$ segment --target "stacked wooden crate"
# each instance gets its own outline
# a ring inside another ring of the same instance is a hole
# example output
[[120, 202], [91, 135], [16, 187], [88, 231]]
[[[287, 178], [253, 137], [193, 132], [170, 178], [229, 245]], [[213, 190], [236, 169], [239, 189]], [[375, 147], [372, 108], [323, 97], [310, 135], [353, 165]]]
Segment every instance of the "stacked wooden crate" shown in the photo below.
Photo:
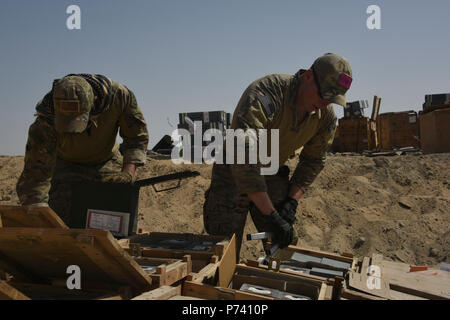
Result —
[[339, 119], [337, 132], [338, 142], [338, 148], [339, 152], [361, 152], [365, 150], [373, 150], [377, 148], [378, 143], [376, 133], [376, 123], [367, 117], [363, 117], [361, 118], [352, 118], [348, 119], [344, 118]]
[[425, 102], [423, 106], [423, 111], [419, 112], [420, 133], [421, 139], [420, 145], [423, 152], [426, 153], [450, 152], [450, 94], [439, 94], [435, 95], [425, 95]]
[[223, 285], [228, 284], [234, 270], [236, 263], [236, 255], [235, 240], [234, 236], [230, 239], [220, 236], [186, 234], [168, 233], [161, 233], [156, 232], [135, 235], [127, 239], [120, 240], [121, 246], [126, 249], [129, 254], [140, 259], [150, 258], [157, 259], [178, 259], [190, 256], [190, 267], [187, 273], [185, 269], [178, 269], [171, 272], [177, 275], [170, 278], [161, 277], [161, 274], [169, 275], [169, 271], [160, 271], [159, 274], [153, 276], [153, 281], [152, 286], [157, 287], [165, 285], [170, 285], [180, 280], [184, 279], [217, 285]]
[[417, 113], [414, 111], [407, 111], [403, 112], [394, 112], [379, 114], [377, 121], [377, 133], [380, 149], [391, 150], [395, 148], [412, 147], [418, 148], [420, 146], [419, 133], [419, 126], [417, 118]]
[[[175, 285], [189, 279], [219, 285], [227, 284], [234, 271], [235, 261], [235, 239], [228, 240], [224, 237], [206, 236], [187, 234], [172, 234], [160, 233], [135, 235], [133, 239], [116, 240], [110, 232], [105, 230], [69, 229], [49, 207], [0, 206], [0, 299], [129, 299], [149, 290], [166, 285]], [[69, 276], [67, 272], [69, 266], [76, 266], [81, 272], [81, 289], [69, 289], [67, 283]], [[160, 243], [178, 243], [183, 240], [191, 245], [187, 247], [166, 248]]]

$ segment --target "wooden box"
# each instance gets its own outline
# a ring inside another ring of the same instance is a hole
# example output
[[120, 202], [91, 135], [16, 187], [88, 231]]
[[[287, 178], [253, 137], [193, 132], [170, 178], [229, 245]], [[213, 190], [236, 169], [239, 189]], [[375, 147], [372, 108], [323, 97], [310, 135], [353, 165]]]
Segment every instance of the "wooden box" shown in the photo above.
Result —
[[450, 108], [445, 109], [441, 109], [419, 115], [420, 131], [421, 142], [420, 145], [423, 153], [431, 153], [450, 152]]
[[274, 300], [283, 299], [287, 299], [265, 292], [275, 290], [279, 293], [287, 293], [293, 295], [303, 296], [309, 300], [332, 300], [333, 287], [325, 282], [317, 279], [302, 275], [297, 275], [266, 270], [256, 267], [252, 267], [240, 264], [237, 265], [232, 279], [231, 288], [242, 292], [244, 287], [248, 287], [246, 290], [254, 289], [251, 291], [244, 291], [246, 293], [262, 295]]
[[338, 148], [339, 152], [361, 152], [364, 150], [372, 150], [377, 148], [376, 124], [366, 117], [361, 118], [349, 119], [340, 118], [338, 126]]
[[255, 294], [248, 292], [243, 292], [235, 289], [218, 287], [193, 281], [184, 281], [183, 284], [176, 286], [164, 286], [159, 288], [142, 294], [132, 299], [135, 300], [274, 300], [270, 298], [262, 295]]
[[[139, 265], [136, 261], [123, 250], [109, 231], [54, 228], [0, 228], [0, 268], [13, 277], [6, 283], [32, 299], [96, 299], [103, 298], [126, 299], [151, 289], [152, 279]], [[71, 274], [67, 271], [70, 266], [79, 266], [80, 274], [81, 289], [68, 289], [67, 282]]]
[[419, 133], [419, 125], [416, 111], [407, 111], [405, 112], [400, 112], [384, 113], [379, 115], [377, 121], [377, 132], [380, 149], [390, 150], [395, 148], [412, 147], [418, 148], [420, 146]]
[[185, 255], [182, 260], [178, 259], [146, 258], [135, 258], [135, 260], [144, 271], [148, 274], [151, 279], [152, 285], [151, 283], [152, 288], [156, 288], [167, 285], [171, 285], [179, 281], [183, 280], [191, 273], [192, 267], [191, 257], [189, 255]]
[[294, 274], [308, 275], [309, 277], [324, 281], [338, 277], [343, 278], [347, 275], [348, 271], [355, 270], [357, 265], [358, 261], [352, 254], [346, 253], [344, 255], [309, 249], [291, 245], [279, 251], [274, 260], [273, 266], [266, 266], [256, 261], [248, 260], [247, 265], [255, 267], [265, 268], [287, 273]]
[[180, 259], [187, 255], [191, 256], [192, 272], [187, 278], [189, 280], [223, 286], [228, 284], [232, 276], [236, 262], [235, 254], [236, 248], [235, 239], [234, 235], [230, 240], [220, 236], [152, 232], [154, 233], [139, 234], [120, 241], [121, 245], [132, 255], [153, 258], [165, 258]]
[[343, 282], [349, 271], [356, 270], [359, 260], [348, 253], [342, 255], [294, 246], [290, 246], [279, 251], [277, 255], [273, 260], [272, 265], [267, 266], [260, 263], [258, 261], [248, 260], [246, 265], [259, 268], [266, 270], [274, 270], [283, 273], [300, 276], [308, 279], [312, 279], [324, 282], [333, 287], [332, 299], [337, 299], [343, 287]]

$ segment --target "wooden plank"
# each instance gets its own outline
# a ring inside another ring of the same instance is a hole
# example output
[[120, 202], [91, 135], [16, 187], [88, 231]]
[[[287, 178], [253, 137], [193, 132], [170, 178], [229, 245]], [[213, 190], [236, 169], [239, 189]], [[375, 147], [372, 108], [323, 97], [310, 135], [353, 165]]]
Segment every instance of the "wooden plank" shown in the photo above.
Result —
[[77, 241], [76, 244], [83, 252], [87, 256], [105, 273], [109, 275], [113, 279], [122, 284], [129, 285], [140, 292], [150, 288], [151, 282], [144, 270], [140, 267], [134, 259], [123, 250], [109, 231], [101, 230], [83, 230], [75, 237]]
[[1, 223], [3, 227], [21, 227], [44, 228], [59, 228], [68, 229], [67, 225], [62, 220], [50, 207], [42, 206], [12, 206], [0, 205]]
[[216, 263], [211, 263], [206, 266], [196, 273], [192, 272], [192, 273], [188, 275], [187, 280], [202, 283], [214, 284], [215, 276], [217, 272], [218, 264]]
[[172, 297], [167, 300], [207, 300], [205, 299], [204, 299], [193, 297], [177, 295], [176, 295]]
[[[66, 229], [58, 228], [46, 229], [18, 228], [1, 228], [0, 233], [0, 254], [13, 260], [15, 264], [49, 281], [56, 279], [67, 279], [67, 266], [76, 265], [80, 267], [82, 275], [82, 287], [91, 282], [132, 286], [133, 290], [141, 292], [150, 289], [151, 281], [147, 275], [137, 263], [122, 249], [109, 231], [99, 230]], [[4, 269], [16, 277], [15, 270]]]
[[132, 291], [130, 287], [121, 287], [120, 289], [119, 287], [118, 293], [114, 293], [106, 295], [96, 299], [97, 300], [130, 300], [133, 296]]
[[25, 283], [14, 281], [10, 281], [10, 285], [25, 294], [30, 298], [34, 300], [59, 300], [57, 299], [66, 300], [72, 299], [81, 300], [79, 299], [86, 300], [97, 299], [108, 296], [110, 297], [119, 295], [117, 288], [112, 291], [110, 291], [103, 289], [88, 289], [90, 290], [83, 289], [79, 290], [75, 289], [71, 290], [64, 286], [64, 287], [52, 285], [48, 285], [32, 283]]
[[348, 263], [353, 263], [353, 262], [355, 258], [336, 254], [322, 251], [309, 249], [297, 246], [293, 246], [291, 245], [286, 248], [280, 250], [280, 252], [284, 250], [286, 251], [293, 252], [297, 252], [317, 257], [321, 257], [321, 258], [325, 257], [329, 258]]
[[255, 294], [244, 292], [239, 291], [227, 288], [216, 287], [205, 284], [201, 284], [196, 282], [189, 281], [185, 281], [183, 287], [182, 292], [183, 296], [187, 296], [210, 300], [275, 300], [272, 298]]
[[181, 259], [184, 255], [189, 254], [193, 260], [202, 260], [209, 261], [214, 254], [213, 252], [203, 252], [187, 251], [179, 250], [163, 249], [145, 248], [141, 248], [142, 256], [145, 257], [151, 257], [172, 258], [176, 258]]
[[243, 265], [241, 264], [236, 265], [235, 273], [247, 275], [251, 275], [273, 279], [280, 279], [286, 281], [293, 281], [305, 283], [313, 283], [317, 286], [320, 286], [325, 280], [321, 277], [317, 277], [306, 274], [304, 274], [293, 272], [283, 272], [269, 271], [266, 266], [261, 266], [257, 268]]
[[221, 260], [220, 261], [217, 269], [218, 275], [218, 280], [217, 285], [220, 287], [227, 287], [230, 283], [234, 273], [236, 265], [236, 241], [234, 233], [230, 241], [228, 246], [226, 247]]
[[428, 300], [428, 299], [421, 297], [394, 290], [391, 287], [390, 294], [392, 299], [395, 300]]
[[[327, 278], [322, 277], [305, 273], [291, 269], [287, 267], [280, 267], [279, 271], [278, 272], [287, 274], [289, 275], [298, 276], [302, 278], [313, 280], [315, 280], [319, 282], [322, 282], [327, 280]], [[246, 265], [250, 267], [253, 267], [268, 271], [269, 270], [268, 266], [262, 264], [256, 261], [251, 260], [247, 260]]]
[[383, 260], [382, 263], [383, 269], [389, 279], [390, 287], [391, 289], [408, 294], [428, 299], [450, 299], [450, 273], [446, 271], [430, 269], [426, 271], [409, 272], [409, 265], [407, 264]]
[[43, 278], [33, 270], [26, 267], [15, 261], [10, 257], [6, 256], [0, 252], [0, 267], [5, 270], [14, 275], [16, 279], [20, 279], [24, 281], [46, 282], [44, 278]]
[[30, 298], [29, 298], [21, 292], [15, 288], [11, 286], [6, 282], [0, 280], [0, 300], [30, 300]]
[[181, 285], [179, 285], [175, 287], [165, 285], [158, 288], [142, 294], [130, 300], [167, 300], [172, 297], [179, 295], [181, 295]]
[[373, 121], [377, 121], [377, 120], [379, 113], [380, 108], [381, 98], [375, 95], [373, 101], [373, 105], [371, 117], [370, 119]]
[[[364, 257], [360, 272], [356, 272], [352, 271], [349, 272], [349, 287], [359, 290], [363, 292], [388, 299], [390, 299], [389, 290], [389, 283], [387, 279], [380, 276], [376, 276], [380, 280], [374, 279], [374, 275], [370, 275], [367, 273], [371, 264], [371, 259], [367, 257]], [[372, 283], [368, 277], [371, 276], [376, 283], [376, 285], [372, 285]]]
[[183, 262], [179, 261], [168, 265], [161, 266], [157, 268], [155, 273], [150, 275], [152, 282], [152, 287], [158, 287], [166, 285], [170, 285], [176, 282], [185, 278], [190, 272], [191, 268], [191, 264], [190, 260], [188, 260]]
[[387, 299], [383, 298], [357, 291], [349, 289], [343, 289], [342, 294], [341, 292], [340, 300], [385, 300]]
[[333, 287], [331, 286], [327, 286], [326, 283], [322, 283], [322, 285], [319, 291], [319, 296], [318, 294], [317, 300], [331, 300], [332, 296]]

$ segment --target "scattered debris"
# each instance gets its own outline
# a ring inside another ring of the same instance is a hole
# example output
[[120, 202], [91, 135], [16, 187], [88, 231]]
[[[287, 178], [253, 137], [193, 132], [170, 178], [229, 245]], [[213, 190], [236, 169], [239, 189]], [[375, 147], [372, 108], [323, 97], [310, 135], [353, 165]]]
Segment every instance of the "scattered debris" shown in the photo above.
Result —
[[439, 253], [439, 251], [437, 249], [433, 248], [431, 248], [429, 252], [429, 256], [432, 257], [437, 257]]
[[449, 271], [450, 273], [450, 264], [446, 263], [442, 263], [440, 269], [440, 270]]
[[360, 237], [357, 241], [354, 246], [354, 249], [357, 249], [361, 247], [366, 241], [367, 240], [363, 237]]
[[411, 265], [410, 268], [409, 272], [425, 271], [429, 270], [427, 266], [421, 266]]
[[403, 201], [398, 201], [398, 204], [402, 207], [406, 209], [411, 209], [411, 206]]

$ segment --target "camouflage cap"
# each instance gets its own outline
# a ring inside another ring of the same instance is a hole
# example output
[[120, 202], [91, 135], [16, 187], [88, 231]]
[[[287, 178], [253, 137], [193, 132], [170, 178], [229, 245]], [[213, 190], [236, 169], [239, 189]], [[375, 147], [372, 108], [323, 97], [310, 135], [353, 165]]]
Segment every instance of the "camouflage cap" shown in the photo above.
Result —
[[321, 98], [328, 101], [341, 105], [345, 108], [346, 104], [345, 94], [350, 87], [352, 82], [352, 71], [350, 65], [346, 59], [336, 54], [328, 53], [316, 59], [311, 68], [314, 74], [314, 78], [318, 87]]
[[58, 132], [65, 133], [81, 133], [86, 129], [89, 119], [89, 114], [94, 105], [94, 93], [92, 88], [86, 80], [78, 76], [67, 76], [55, 82], [53, 88], [53, 99], [55, 111], [55, 128]]

